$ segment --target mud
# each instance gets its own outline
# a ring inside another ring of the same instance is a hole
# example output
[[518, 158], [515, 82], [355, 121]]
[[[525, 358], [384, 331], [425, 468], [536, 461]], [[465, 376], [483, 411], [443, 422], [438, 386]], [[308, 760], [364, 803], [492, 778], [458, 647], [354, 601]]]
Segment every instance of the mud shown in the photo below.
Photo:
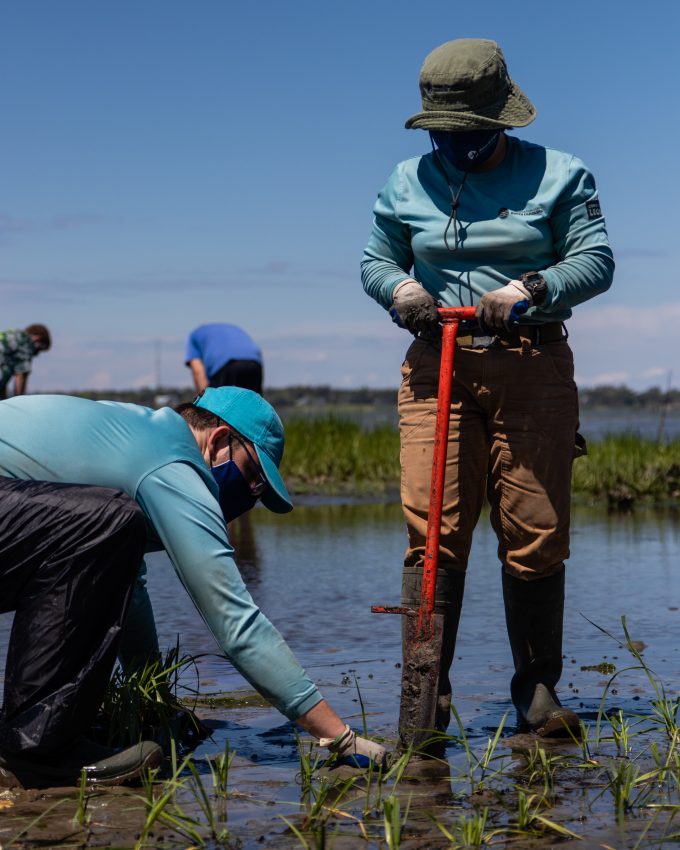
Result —
[[403, 625], [403, 632], [405, 637], [401, 685], [401, 696], [399, 722], [402, 745], [420, 749], [427, 740], [431, 738], [437, 722], [437, 699], [440, 674], [440, 657], [442, 646], [443, 614], [435, 614], [433, 618], [433, 634], [424, 640], [419, 631], [417, 617], [410, 616], [405, 618]]
[[[569, 839], [544, 821], [579, 835], [578, 848], [653, 848], [680, 831], [677, 821], [680, 779], [676, 765], [631, 806], [617, 806], [612, 786], [613, 773], [631, 768], [639, 777], [655, 769], [654, 751], [665, 760], [670, 742], [654, 723], [652, 699], [658, 699], [645, 672], [622, 645], [621, 615], [670, 702], [678, 697], [680, 610], [680, 521], [676, 515], [612, 517], [589, 510], [573, 515], [572, 557], [567, 572], [564, 673], [558, 691], [563, 702], [582, 716], [590, 734], [586, 745], [542, 741], [543, 758], [538, 756], [534, 736], [516, 734], [508, 693], [512, 663], [505, 633], [495, 541], [483, 517], [476, 532], [453, 671], [454, 701], [463, 727], [451, 724], [443, 761], [417, 762], [384, 781], [338, 769], [318, 770], [311, 786], [304, 781], [293, 726], [256, 696], [219, 655], [166, 560], [150, 559], [149, 578], [162, 645], [174, 645], [178, 631], [184, 651], [202, 655], [197, 664], [199, 679], [187, 677], [185, 697], [191, 705], [199, 688], [197, 710], [213, 734], [195, 753], [197, 770], [211, 801], [212, 827], [186, 772], [169, 812], [186, 828], [184, 834], [160, 820], [144, 839], [144, 846], [178, 850], [199, 845], [186, 830], [195, 827], [206, 847], [290, 849], [304, 846], [284, 818], [303, 831], [310, 847], [331, 847], [385, 849], [385, 799], [398, 800], [403, 849], [443, 848], [460, 841], [461, 817], [470, 822], [487, 808], [485, 834], [492, 845], [551, 848]], [[287, 638], [332, 705], [359, 731], [365, 719], [371, 733], [396, 745], [401, 681], [400, 617], [371, 615], [370, 603], [398, 601], [404, 537], [398, 506], [359, 505], [305, 508], [281, 519], [256, 510], [246, 568], [253, 595]], [[136, 847], [147, 819], [146, 791], [141, 788], [89, 792], [84, 812], [76, 789], [0, 793], [0, 846], [5, 847]], [[214, 793], [208, 758], [224, 752], [226, 743], [236, 754], [229, 773], [226, 798]], [[616, 739], [600, 708], [612, 717], [620, 710], [630, 727], [629, 742]], [[534, 821], [517, 833], [521, 799], [536, 808]], [[0, 617], [0, 660], [10, 620]], [[488, 761], [484, 756], [501, 722], [502, 734]], [[320, 588], [329, 604], [318, 605]], [[609, 630], [611, 639], [590, 623]], [[464, 736], [473, 758], [459, 741]]]

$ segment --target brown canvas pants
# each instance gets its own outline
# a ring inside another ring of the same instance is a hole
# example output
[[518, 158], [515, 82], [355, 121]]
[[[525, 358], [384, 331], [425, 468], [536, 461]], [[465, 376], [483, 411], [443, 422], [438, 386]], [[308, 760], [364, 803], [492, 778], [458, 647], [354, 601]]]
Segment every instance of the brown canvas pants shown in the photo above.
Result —
[[[491, 523], [498, 537], [498, 556], [508, 574], [523, 579], [543, 578], [560, 571], [569, 553], [569, 528], [571, 473], [578, 422], [578, 405], [571, 350], [565, 339], [536, 346], [526, 339], [520, 347], [456, 348], [439, 561], [439, 570], [466, 571], [473, 531], [481, 513], [485, 491], [491, 507]], [[409, 349], [404, 362], [398, 403], [401, 447], [401, 497], [408, 530], [408, 546], [405, 557], [405, 572], [420, 571], [424, 558], [441, 348], [438, 344], [417, 339]]]

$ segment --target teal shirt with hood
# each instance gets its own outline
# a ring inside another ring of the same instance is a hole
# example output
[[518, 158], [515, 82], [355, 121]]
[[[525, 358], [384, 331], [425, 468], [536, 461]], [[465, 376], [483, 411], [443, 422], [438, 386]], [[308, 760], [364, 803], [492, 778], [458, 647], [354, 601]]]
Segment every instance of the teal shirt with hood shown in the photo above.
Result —
[[[402, 162], [396, 167], [374, 205], [374, 226], [361, 263], [364, 290], [387, 310], [391, 307], [393, 290], [398, 283], [412, 276], [443, 306], [476, 305], [484, 294], [500, 287], [528, 271], [540, 271], [547, 282], [548, 296], [543, 306], [531, 309], [522, 320], [532, 324], [568, 320], [574, 306], [610, 288], [614, 265], [594, 178], [580, 158], [507, 136], [507, 149], [504, 161], [488, 172], [466, 174], [456, 169], [443, 155], [434, 152]], [[451, 215], [452, 199], [459, 191], [456, 221], [449, 224], [446, 247], [444, 236]]]
[[[239, 575], [217, 497], [218, 488], [189, 427], [179, 415], [169, 408], [154, 410], [136, 405], [94, 401], [66, 396], [39, 395], [0, 400], [0, 476], [30, 480], [110, 487], [124, 492], [137, 502], [148, 520], [148, 550], [165, 549], [181, 581], [219, 645], [238, 671], [290, 720], [299, 717], [320, 701], [321, 695], [293, 655], [282, 636], [255, 604]], [[146, 615], [150, 611], [143, 598], [132, 603], [127, 619]], [[147, 624], [126, 622], [126, 627], [142, 635], [149, 633]], [[137, 583], [136, 594], [146, 594], [144, 583]]]

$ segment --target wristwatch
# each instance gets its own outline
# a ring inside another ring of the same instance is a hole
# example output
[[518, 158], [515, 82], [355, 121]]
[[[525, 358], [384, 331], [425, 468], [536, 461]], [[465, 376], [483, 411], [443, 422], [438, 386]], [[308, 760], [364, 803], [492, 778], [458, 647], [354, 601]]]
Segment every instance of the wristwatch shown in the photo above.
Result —
[[548, 293], [548, 289], [546, 281], [540, 273], [535, 271], [531, 271], [520, 275], [519, 279], [530, 295], [534, 306], [541, 306], [546, 301]]

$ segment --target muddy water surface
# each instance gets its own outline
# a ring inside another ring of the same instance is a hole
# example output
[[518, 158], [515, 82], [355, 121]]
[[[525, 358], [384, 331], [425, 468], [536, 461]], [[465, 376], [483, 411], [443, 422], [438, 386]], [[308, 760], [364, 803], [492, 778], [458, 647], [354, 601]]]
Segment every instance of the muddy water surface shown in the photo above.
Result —
[[[284, 518], [256, 510], [248, 527], [239, 529], [239, 563], [255, 599], [280, 629], [327, 698], [352, 725], [362, 728], [362, 699], [370, 732], [394, 742], [399, 708], [400, 680], [400, 618], [370, 614], [371, 603], [397, 604], [405, 537], [398, 505], [306, 505]], [[636, 663], [629, 653], [596, 626], [622, 638], [621, 616], [625, 615], [632, 639], [644, 643], [644, 659], [672, 698], [677, 698], [680, 675], [680, 522], [675, 514], [640, 513], [621, 517], [581, 508], [574, 512], [571, 560], [568, 565], [565, 625], [565, 670], [559, 691], [564, 703], [575, 710], [594, 728], [612, 664], [618, 672]], [[304, 847], [282, 820], [283, 815], [299, 826], [309, 803], [302, 800], [298, 756], [292, 726], [273, 710], [249, 703], [224, 707], [219, 700], [199, 711], [213, 729], [213, 737], [197, 750], [198, 766], [210, 786], [205, 756], [222, 751], [226, 743], [237, 753], [229, 779], [230, 796], [221, 826], [230, 830], [223, 847]], [[453, 674], [454, 698], [470, 747], [482, 751], [509, 709], [510, 654], [504, 626], [499, 567], [487, 516], [481, 519], [473, 547]], [[398, 789], [402, 817], [411, 800], [401, 847], [448, 847], [451, 843], [424, 813], [431, 812], [451, 831], [459, 817], [490, 806], [489, 826], [511, 823], [514, 816], [502, 812], [507, 797], [516, 807], [516, 783], [527, 779], [513, 750], [528, 744], [514, 735], [510, 714], [497, 751], [505, 754], [504, 779], [479, 784], [479, 769], [471, 780], [466, 749], [452, 740], [446, 751], [448, 761], [427, 779], [408, 770]], [[100, 793], [90, 801], [88, 826], [73, 825], [74, 799], [61, 803], [65, 794], [0, 794], [0, 846], [15, 838], [15, 846], [134, 846], [146, 815], [137, 790]], [[542, 813], [582, 837], [579, 846], [656, 846], [653, 836], [672, 833], [673, 828], [657, 820], [650, 826], [650, 811], [658, 818], [661, 810], [632, 811], [616, 825], [614, 804], [601, 773], [565, 768], [559, 773], [559, 791], [550, 795], [551, 807]], [[162, 645], [174, 645], [178, 634], [184, 652], [203, 655], [199, 662], [200, 692], [222, 694], [249, 688], [218, 652], [164, 555], [149, 557], [149, 581]], [[382, 807], [358, 780], [328, 817], [328, 837], [339, 828], [334, 847], [386, 847]], [[644, 670], [621, 671], [609, 688], [605, 709], [648, 714], [654, 693]], [[178, 847], [192, 844], [165, 826], [149, 837], [149, 845]], [[599, 745], [595, 760], [602, 767], [616, 750], [613, 743]], [[201, 818], [195, 798], [185, 794], [183, 805], [191, 817]], [[4, 656], [10, 617], [0, 621], [0, 655]], [[651, 753], [641, 737], [639, 766], [645, 769]], [[57, 807], [34, 827], [26, 829], [37, 816], [56, 803]], [[553, 839], [537, 836], [538, 846], [552, 846]], [[574, 746], [565, 748], [574, 759], [584, 754]], [[450, 734], [461, 733], [453, 723]]]

